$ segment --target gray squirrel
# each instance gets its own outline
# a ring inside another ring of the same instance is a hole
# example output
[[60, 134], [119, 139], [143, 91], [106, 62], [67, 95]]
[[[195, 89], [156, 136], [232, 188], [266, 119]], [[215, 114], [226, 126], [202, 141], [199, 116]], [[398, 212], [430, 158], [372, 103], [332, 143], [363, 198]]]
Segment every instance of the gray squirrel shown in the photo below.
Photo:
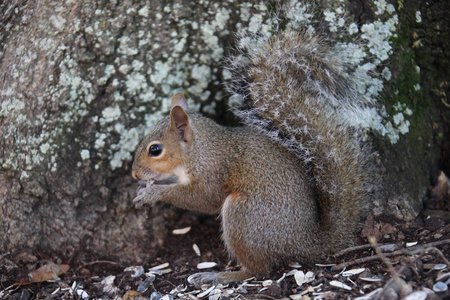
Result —
[[212, 273], [199, 273], [195, 279], [197, 283], [225, 283], [243, 280], [255, 275], [266, 275], [276, 267], [294, 261], [305, 263], [314, 262], [350, 244], [368, 207], [374, 169], [368, 151], [356, 143], [348, 126], [339, 121], [337, 106], [355, 106], [352, 85], [343, 75], [339, 64], [321, 39], [308, 33], [286, 30], [270, 38], [265, 45], [248, 54], [244, 64], [236, 60], [228, 63], [232, 71], [241, 77], [235, 81], [235, 91], [248, 99], [248, 106], [232, 109], [245, 125], [238, 127], [225, 127], [197, 113], [189, 111], [183, 92], [172, 96], [170, 115], [162, 119], [143, 140], [136, 153], [132, 169], [132, 177], [141, 181], [134, 203], [139, 207], [163, 201], [184, 209], [210, 214], [221, 214], [223, 241], [228, 251], [242, 266], [240, 271]]

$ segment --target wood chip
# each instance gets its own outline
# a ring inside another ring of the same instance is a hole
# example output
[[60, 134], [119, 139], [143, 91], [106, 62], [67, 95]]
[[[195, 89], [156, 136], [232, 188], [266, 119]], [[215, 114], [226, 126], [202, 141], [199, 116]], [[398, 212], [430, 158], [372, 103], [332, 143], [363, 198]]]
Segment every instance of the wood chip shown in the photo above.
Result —
[[361, 280], [369, 282], [379, 282], [383, 280], [381, 278], [373, 277], [360, 277]]
[[208, 295], [209, 293], [215, 289], [215, 286], [214, 285], [212, 286], [203, 292], [197, 295], [198, 298], [203, 298], [203, 297]]
[[332, 282], [331, 280], [329, 284], [332, 286], [348, 290], [352, 290], [353, 289], [349, 286], [341, 282], [334, 280]]
[[309, 293], [313, 293], [314, 292], [314, 288], [312, 286], [308, 286], [307, 289], [300, 293], [301, 295], [305, 295]]
[[137, 278], [141, 276], [145, 271], [143, 266], [131, 266], [124, 269], [125, 272], [132, 272], [131, 277], [133, 278]]
[[294, 277], [296, 282], [298, 286], [302, 286], [303, 284], [307, 282], [306, 276], [305, 275], [303, 271], [298, 271], [294, 273]]
[[151, 268], [149, 269], [152, 270], [159, 270], [167, 268], [169, 265], [169, 263], [164, 263], [159, 265], [158, 265]]
[[433, 268], [433, 270], [442, 270], [448, 267], [447, 266], [446, 264], [436, 264]]
[[428, 295], [425, 291], [416, 291], [406, 296], [403, 300], [423, 300], [427, 299]]
[[284, 274], [277, 280], [277, 283], [279, 283], [285, 279], [286, 275], [286, 273], [282, 273]]
[[398, 246], [395, 244], [387, 244], [385, 245], [379, 245], [379, 248], [384, 252], [392, 252], [396, 250], [398, 250]]
[[194, 243], [193, 246], [192, 245], [194, 252], [198, 255], [196, 256], [201, 256], [201, 253], [199, 248], [197, 244]]
[[183, 235], [187, 233], [191, 230], [191, 226], [183, 228], [179, 229], [176, 229], [171, 232], [175, 235]]
[[445, 281], [449, 279], [450, 279], [450, 272], [446, 273], [444, 273], [440, 275], [435, 279], [438, 281]]
[[296, 283], [300, 286], [304, 284], [304, 283], [308, 283], [314, 280], [315, 278], [314, 272], [308, 271], [305, 275], [303, 271], [298, 271], [294, 273], [294, 277], [296, 281]]
[[342, 274], [342, 276], [347, 277], [359, 274], [365, 271], [365, 268], [359, 268], [357, 269], [353, 269], [345, 271]]
[[337, 265], [335, 264], [315, 264], [316, 266], [321, 267], [331, 267]]
[[271, 280], [266, 280], [262, 282], [262, 286], [265, 287], [267, 287], [273, 284], [273, 281]]
[[371, 300], [375, 298], [378, 294], [382, 292], [383, 288], [379, 288], [373, 291], [368, 294], [355, 298], [353, 299], [356, 300]]
[[218, 263], [212, 262], [201, 262], [203, 263], [199, 263], [197, 266], [198, 269], [205, 269], [212, 268], [218, 265], [216, 264]]
[[433, 290], [438, 293], [440, 292], [444, 292], [448, 290], [448, 285], [443, 282], [440, 281], [436, 283], [433, 286]]
[[406, 247], [410, 247], [414, 246], [418, 244], [418, 242], [408, 242], [410, 243], [406, 243]]

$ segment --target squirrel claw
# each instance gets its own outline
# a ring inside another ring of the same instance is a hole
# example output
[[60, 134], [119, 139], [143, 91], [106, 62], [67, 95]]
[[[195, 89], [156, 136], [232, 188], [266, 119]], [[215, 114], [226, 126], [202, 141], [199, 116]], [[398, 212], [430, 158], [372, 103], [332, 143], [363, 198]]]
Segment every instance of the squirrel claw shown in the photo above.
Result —
[[139, 193], [140, 191], [146, 188], [147, 184], [147, 181], [145, 180], [139, 180], [138, 185], [138, 187], [136, 191], [139, 195]]
[[133, 199], [133, 204], [135, 204], [135, 207], [138, 208], [142, 207], [145, 203], [145, 199], [146, 194], [145, 190], [142, 190], [138, 192], [138, 196]]
[[199, 272], [201, 273], [196, 273], [188, 277], [187, 281], [189, 282], [187, 283], [193, 284], [196, 288], [200, 288], [203, 284], [209, 284], [214, 283], [215, 280], [218, 273], [216, 272]]

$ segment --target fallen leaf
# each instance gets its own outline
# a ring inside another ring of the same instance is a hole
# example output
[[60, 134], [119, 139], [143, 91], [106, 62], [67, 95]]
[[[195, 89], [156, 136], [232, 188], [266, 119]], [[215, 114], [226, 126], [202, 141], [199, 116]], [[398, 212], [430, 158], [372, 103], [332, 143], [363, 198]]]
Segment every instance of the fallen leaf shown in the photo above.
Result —
[[134, 290], [130, 290], [128, 291], [124, 294], [124, 295], [122, 299], [125, 300], [133, 300], [141, 296], [143, 294], [139, 292]]
[[50, 262], [33, 271], [28, 274], [28, 279], [24, 279], [19, 281], [16, 285], [22, 285], [35, 283], [40, 282], [44, 282], [50, 280], [58, 279], [61, 274], [65, 273], [69, 270], [70, 266], [65, 264], [57, 264]]
[[380, 229], [381, 225], [375, 221], [374, 217], [371, 213], [367, 218], [361, 233], [361, 236], [367, 238], [371, 237], [375, 237], [377, 241], [380, 239], [381, 235]]

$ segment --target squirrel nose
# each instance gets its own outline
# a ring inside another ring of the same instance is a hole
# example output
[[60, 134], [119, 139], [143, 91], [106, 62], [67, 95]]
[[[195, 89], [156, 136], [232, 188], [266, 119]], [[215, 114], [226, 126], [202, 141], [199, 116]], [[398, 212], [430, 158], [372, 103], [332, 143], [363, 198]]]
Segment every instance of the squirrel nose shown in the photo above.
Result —
[[137, 174], [136, 170], [132, 170], [132, 178], [136, 180], [140, 179]]

